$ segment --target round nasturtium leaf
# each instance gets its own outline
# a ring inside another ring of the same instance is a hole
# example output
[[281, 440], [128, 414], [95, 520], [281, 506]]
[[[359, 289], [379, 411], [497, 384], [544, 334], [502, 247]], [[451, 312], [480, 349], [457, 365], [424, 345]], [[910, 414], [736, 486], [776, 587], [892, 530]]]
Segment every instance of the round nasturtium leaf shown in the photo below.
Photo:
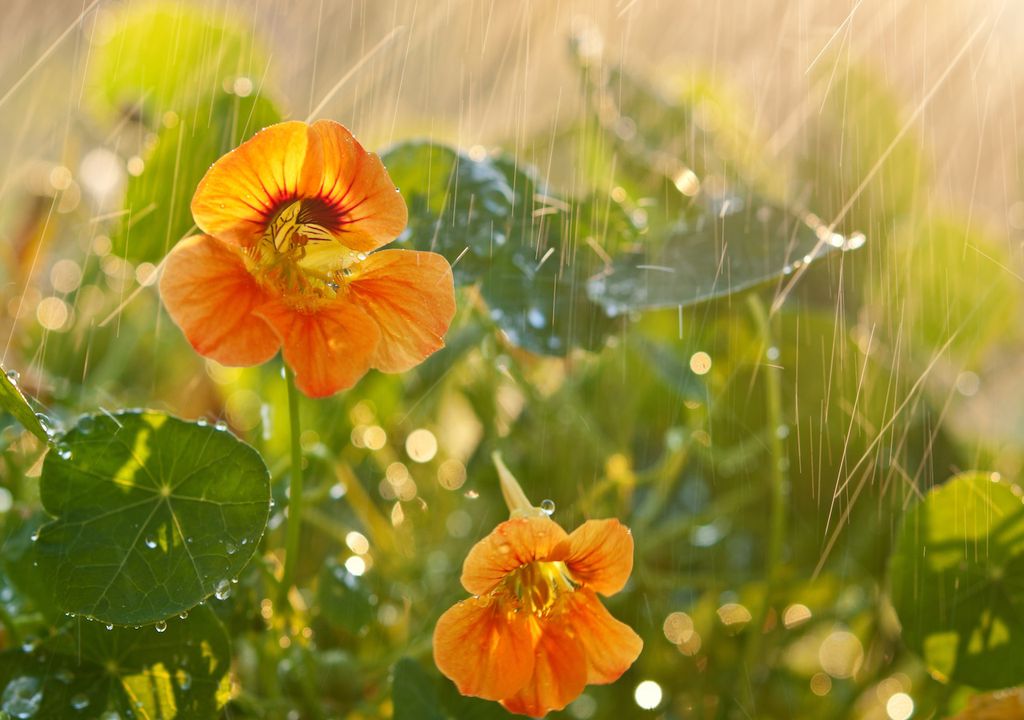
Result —
[[1008, 687], [1024, 682], [1024, 654], [1019, 651], [1024, 638], [1024, 518], [1024, 508], [1020, 488], [988, 473], [965, 473], [932, 490], [906, 514], [890, 564], [891, 597], [901, 623], [906, 644], [922, 656], [935, 677], [987, 690]]
[[176, 617], [155, 628], [108, 628], [98, 622], [71, 622], [55, 636], [26, 651], [19, 649], [0, 653], [0, 709], [16, 717], [61, 718], [104, 718], [110, 714], [126, 718], [161, 719], [214, 717], [230, 696], [230, 646], [226, 630], [209, 607], [199, 607], [182, 620]]
[[130, 411], [112, 415], [86, 416], [58, 441], [44, 462], [39, 491], [45, 510], [57, 519], [40, 529], [35, 547], [39, 569], [51, 579], [57, 602], [65, 611], [108, 623], [135, 625], [156, 622], [188, 610], [212, 594], [225, 591], [252, 556], [265, 529], [270, 507], [269, 475], [260, 454], [228, 432], [149, 411]]

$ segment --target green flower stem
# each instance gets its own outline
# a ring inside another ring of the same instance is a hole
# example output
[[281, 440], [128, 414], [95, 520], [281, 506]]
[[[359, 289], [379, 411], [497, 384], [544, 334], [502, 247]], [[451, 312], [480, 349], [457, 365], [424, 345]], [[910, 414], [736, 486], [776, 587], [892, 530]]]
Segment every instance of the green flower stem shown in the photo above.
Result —
[[303, 506], [303, 462], [300, 438], [301, 432], [299, 410], [299, 393], [295, 385], [293, 370], [285, 365], [285, 376], [287, 387], [290, 427], [291, 455], [291, 469], [289, 489], [288, 516], [287, 522], [284, 569], [281, 584], [281, 602], [285, 601], [288, 593], [294, 582], [298, 558]]
[[[757, 663], [763, 663], [763, 628], [776, 592], [782, 581], [783, 567], [783, 555], [788, 517], [788, 496], [789, 479], [786, 464], [787, 459], [783, 438], [779, 432], [782, 421], [782, 394], [779, 368], [762, 365], [767, 412], [767, 440], [770, 452], [769, 479], [770, 504], [769, 509], [769, 533], [766, 559], [764, 596], [751, 628], [751, 639], [747, 647], [747, 668], [752, 673]], [[755, 293], [749, 297], [750, 309], [762, 340], [762, 359], [770, 348], [775, 346], [770, 319], [763, 302]]]

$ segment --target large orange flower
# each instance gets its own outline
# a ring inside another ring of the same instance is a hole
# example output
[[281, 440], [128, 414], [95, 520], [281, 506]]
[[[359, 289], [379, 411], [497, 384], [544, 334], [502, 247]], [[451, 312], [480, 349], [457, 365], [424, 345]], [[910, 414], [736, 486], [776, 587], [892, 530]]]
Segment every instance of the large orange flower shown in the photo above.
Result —
[[[437, 667], [455, 683], [461, 693], [498, 701], [511, 712], [537, 717], [562, 708], [578, 697], [587, 684], [605, 684], [617, 680], [637, 659], [644, 643], [630, 627], [612, 617], [596, 595], [613, 595], [623, 588], [632, 570], [633, 541], [628, 529], [614, 519], [587, 521], [570, 535], [539, 510], [512, 500], [512, 519], [502, 523], [471, 550], [464, 563], [461, 583], [474, 596], [447, 610], [439, 619], [432, 640]], [[510, 476], [500, 464], [504, 484]], [[516, 495], [525, 501], [520, 489]]]
[[172, 318], [200, 354], [229, 366], [262, 364], [282, 349], [285, 362], [295, 371], [297, 386], [309, 396], [322, 397], [352, 386], [371, 367], [391, 373], [409, 369], [440, 348], [456, 309], [450, 264], [439, 254], [405, 250], [375, 251], [401, 234], [407, 220], [407, 208], [377, 156], [366, 151], [344, 126], [322, 119], [310, 125], [295, 121], [269, 126], [213, 164], [197, 188], [191, 207], [197, 226], [205, 233], [182, 240], [167, 256], [160, 284], [161, 297]]

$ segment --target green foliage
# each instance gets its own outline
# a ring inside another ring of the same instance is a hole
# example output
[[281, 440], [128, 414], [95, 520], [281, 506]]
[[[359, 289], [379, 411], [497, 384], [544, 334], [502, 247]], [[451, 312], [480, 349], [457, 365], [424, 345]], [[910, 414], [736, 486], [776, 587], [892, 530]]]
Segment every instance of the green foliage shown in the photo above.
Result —
[[135, 262], [158, 262], [176, 242], [195, 231], [190, 206], [192, 194], [208, 168], [215, 160], [260, 129], [281, 120], [281, 114], [272, 102], [260, 95], [242, 96], [218, 90], [190, 106], [188, 110], [163, 121], [153, 145], [144, 159], [144, 168], [140, 174], [129, 179], [125, 202], [126, 216], [113, 240], [117, 254]]
[[519, 167], [514, 159], [502, 155], [473, 159], [453, 149], [423, 142], [413, 142], [395, 146], [382, 157], [410, 209], [410, 225], [399, 240], [419, 249], [440, 252], [454, 263], [457, 281], [464, 285], [478, 284], [491, 320], [511, 344], [542, 355], [563, 356], [576, 347], [599, 350], [614, 327], [612, 318], [586, 295], [586, 279], [601, 267], [603, 256], [637, 237], [638, 229], [625, 211], [611, 198], [592, 197], [579, 201], [563, 198], [544, 187], [532, 171]]
[[855, 249], [863, 243], [863, 238], [845, 238], [813, 227], [786, 210], [759, 199], [735, 197], [722, 202], [718, 210], [711, 207], [674, 230], [660, 243], [647, 243], [617, 258], [608, 272], [595, 276], [588, 285], [590, 296], [614, 313], [633, 310], [685, 307], [728, 296], [787, 276], [836, 249]]
[[260, 455], [225, 431], [150, 412], [85, 415], [74, 428], [60, 438], [44, 463], [40, 491], [43, 507], [56, 519], [39, 530], [35, 555], [42, 571], [52, 578], [56, 600], [65, 611], [107, 623], [138, 625], [162, 620], [187, 611], [211, 595], [230, 592], [230, 584], [254, 554], [265, 527], [269, 506], [269, 477]]
[[17, 386], [17, 376], [12, 374], [0, 367], [0, 409], [8, 413], [27, 430], [44, 442], [49, 441], [49, 435], [39, 419], [20, 390]]
[[405, 656], [395, 664], [392, 673], [392, 696], [394, 704], [394, 720], [503, 720], [516, 717], [507, 712], [499, 705], [474, 698], [466, 698], [453, 691], [447, 682], [440, 687], [437, 678], [428, 673], [420, 664], [411, 658]]
[[152, 629], [113, 628], [109, 630], [99, 623], [78, 621], [66, 625], [58, 634], [28, 650], [11, 650], [0, 654], [0, 686], [4, 687], [0, 708], [15, 717], [63, 718], [68, 717], [106, 717], [105, 713], [118, 713], [120, 717], [136, 717], [146, 720], [211, 717], [226, 702], [229, 692], [230, 642], [222, 624], [209, 607], [199, 607], [183, 619], [172, 618], [157, 632]]
[[[932, 349], [948, 346], [951, 353], [969, 366], [978, 367], [995, 345], [1020, 336], [1014, 318], [1019, 315], [1023, 300], [1019, 280], [1009, 269], [1012, 262], [1007, 253], [991, 238], [961, 220], [931, 214], [921, 220], [902, 224], [894, 240], [894, 260], [875, 295], [878, 313], [890, 327], [904, 329], [912, 353], [920, 357], [922, 363], [929, 361]], [[885, 297], [902, 297], [901, 303], [886, 302]]]
[[924, 658], [932, 673], [946, 681], [954, 681], [985, 689], [996, 689], [1024, 683], [1024, 657], [1019, 650], [1024, 639], [1024, 599], [1021, 580], [1024, 575], [1024, 504], [1020, 488], [990, 474], [968, 473], [954, 477], [941, 487], [936, 487], [907, 511], [890, 563], [891, 598], [901, 621], [904, 641]]
[[140, 117], [149, 127], [159, 127], [167, 111], [183, 115], [187, 109], [201, 106], [210, 89], [232, 84], [236, 78], [262, 78], [268, 58], [250, 31], [223, 9], [210, 6], [205, 9], [193, 4], [159, 1], [131, 5], [105, 16], [89, 61], [89, 95], [98, 113], [108, 116], [125, 113]]

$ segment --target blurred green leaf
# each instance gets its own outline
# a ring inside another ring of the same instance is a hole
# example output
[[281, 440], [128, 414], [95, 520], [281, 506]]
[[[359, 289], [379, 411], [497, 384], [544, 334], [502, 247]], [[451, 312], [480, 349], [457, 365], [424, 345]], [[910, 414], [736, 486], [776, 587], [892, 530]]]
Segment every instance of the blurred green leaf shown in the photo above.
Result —
[[995, 475], [975, 472], [962, 474], [933, 489], [906, 514], [890, 563], [891, 597], [902, 625], [904, 642], [923, 657], [934, 676], [984, 689], [999, 689], [1024, 682], [1024, 655], [1019, 651], [1024, 638], [1024, 505], [1019, 487], [1001, 480]]
[[186, 422], [156, 412], [131, 412], [83, 417], [59, 442], [43, 464], [40, 491], [44, 508], [57, 519], [42, 528], [35, 544], [39, 570], [51, 579], [58, 603], [66, 611], [108, 623], [127, 624], [152, 623], [186, 611], [214, 593], [224, 592], [251, 558], [264, 531], [269, 511], [269, 474], [259, 454], [226, 431]]
[[[863, 228], [872, 236], [884, 237], [894, 221], [913, 212], [921, 189], [929, 187], [930, 168], [922, 152], [922, 141], [913, 133], [905, 133], [906, 114], [903, 101], [887, 80], [866, 69], [844, 61], [844, 73], [833, 73], [829, 62], [819, 64], [817, 82], [823, 93], [820, 109], [804, 129], [808, 138], [804, 145], [814, 154], [802, 163], [801, 173], [811, 196], [809, 203], [826, 217], [832, 217], [851, 201], [845, 220], [847, 227]], [[859, 188], [858, 198], [851, 197]]]
[[404, 657], [395, 664], [392, 674], [392, 698], [394, 705], [394, 720], [503, 720], [514, 717], [503, 708], [499, 703], [460, 695], [448, 679], [433, 676], [412, 658]]
[[755, 198], [734, 197], [708, 209], [660, 242], [653, 241], [616, 258], [612, 268], [588, 281], [589, 296], [615, 315], [626, 311], [689, 306], [726, 296], [790, 275], [801, 267], [837, 249], [854, 249], [864, 243], [861, 235], [848, 239], [836, 234], [822, 240], [810, 225], [786, 210]]
[[212, 163], [263, 127], [278, 122], [282, 116], [273, 102], [259, 95], [244, 97], [217, 90], [213, 95], [206, 96], [190, 111], [177, 117], [172, 124], [161, 128], [155, 144], [145, 159], [143, 173], [128, 180], [125, 203], [127, 214], [113, 238], [115, 252], [134, 262], [158, 262], [175, 243], [195, 228], [189, 204], [196, 187]]
[[15, 375], [11, 375], [8, 371], [0, 367], [0, 408], [9, 413], [27, 430], [44, 442], [49, 441], [49, 436], [46, 430], [24, 396], [16, 385]]
[[33, 564], [35, 560], [34, 545], [33, 539], [41, 526], [50, 519], [43, 511], [38, 511], [27, 517], [20, 517], [16, 514], [9, 515], [4, 529], [4, 536], [0, 537], [0, 545], [2, 552], [0, 563], [6, 581], [12, 583], [20, 595], [29, 600], [32, 608], [42, 614], [47, 620], [52, 622], [62, 618], [62, 612], [57, 606], [53, 592], [52, 579], [40, 573]]
[[251, 92], [253, 83], [264, 75], [268, 61], [251, 28], [224, 8], [177, 2], [148, 2], [126, 5], [104, 17], [95, 35], [90, 57], [87, 87], [91, 89], [92, 104], [100, 115], [113, 116], [123, 113], [139, 116], [151, 127], [157, 127], [168, 110], [181, 114], [213, 89], [233, 85], [239, 77]]
[[0, 655], [0, 686], [4, 687], [0, 708], [14, 716], [28, 718], [105, 717], [104, 712], [121, 713], [120, 717], [137, 717], [149, 719], [213, 717], [229, 696], [230, 645], [226, 632], [211, 609], [200, 606], [185, 619], [173, 618], [163, 630], [120, 628], [109, 630], [97, 622], [72, 623], [54, 637], [29, 652], [9, 651]]
[[436, 683], [420, 666], [416, 661], [410, 658], [402, 658], [395, 665], [393, 671], [393, 684], [392, 697], [394, 705], [394, 720], [446, 720], [446, 716], [440, 711]]
[[320, 573], [318, 588], [318, 606], [321, 613], [331, 625], [338, 627], [353, 635], [357, 634], [369, 626], [375, 617], [374, 609], [370, 599], [370, 593], [361, 580], [347, 571], [343, 565], [331, 558], [324, 565]]

